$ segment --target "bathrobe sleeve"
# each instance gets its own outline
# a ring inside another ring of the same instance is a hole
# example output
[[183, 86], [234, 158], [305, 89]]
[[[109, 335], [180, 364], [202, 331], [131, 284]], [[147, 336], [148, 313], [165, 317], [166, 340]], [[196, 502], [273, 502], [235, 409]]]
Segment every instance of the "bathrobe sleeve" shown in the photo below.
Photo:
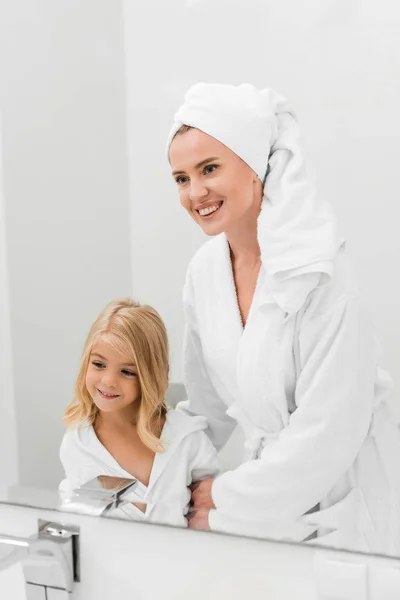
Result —
[[224, 473], [213, 483], [212, 494], [216, 509], [210, 513], [210, 528], [217, 530], [235, 530], [235, 521], [243, 524], [278, 520], [293, 523], [323, 499], [353, 463], [367, 435], [371, 419], [377, 356], [372, 329], [365, 315], [357, 294], [342, 294], [332, 300], [327, 292], [318, 290], [305, 313], [299, 335], [301, 369], [296, 388], [297, 409], [291, 417], [288, 426], [280, 432], [279, 436], [265, 447], [259, 460], [252, 460], [239, 466], [236, 470]]
[[218, 457], [217, 451], [204, 431], [199, 431], [193, 436], [192, 445], [191, 476], [191, 484], [208, 478], [214, 478], [221, 474], [222, 470]]
[[190, 277], [189, 270], [183, 293], [183, 303], [185, 315], [185, 329], [183, 355], [183, 377], [188, 399], [178, 404], [177, 409], [182, 410], [192, 415], [200, 415], [206, 417], [209, 425], [207, 434], [218, 451], [225, 445], [236, 426], [236, 421], [226, 414], [226, 406], [219, 397], [209, 377], [203, 356], [202, 348], [196, 318], [194, 292]]

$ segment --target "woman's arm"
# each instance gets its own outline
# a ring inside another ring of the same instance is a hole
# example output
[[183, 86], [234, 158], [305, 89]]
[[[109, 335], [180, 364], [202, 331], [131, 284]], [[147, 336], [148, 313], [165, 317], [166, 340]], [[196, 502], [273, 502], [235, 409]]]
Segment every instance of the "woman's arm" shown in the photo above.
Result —
[[[215, 448], [206, 434], [202, 431], [198, 431], [192, 438], [192, 455], [190, 473], [192, 483], [191, 490], [193, 493], [199, 485], [207, 485], [208, 490], [210, 490], [212, 483], [217, 476], [223, 471]], [[188, 513], [187, 517], [190, 528], [203, 529], [208, 529], [208, 518], [209, 510], [215, 507], [212, 501], [209, 492], [209, 503], [199, 510], [193, 510]]]
[[296, 403], [298, 407], [277, 440], [266, 447], [259, 460], [250, 461], [216, 479], [212, 488], [212, 497], [217, 510], [210, 513], [210, 528], [224, 529], [229, 520], [252, 523], [265, 521], [294, 522], [324, 498], [353, 463], [366, 437], [371, 420], [377, 359], [377, 353], [370, 324], [365, 318], [357, 294], [351, 294], [340, 298], [322, 313], [317, 311], [312, 319], [308, 319], [300, 333], [301, 372], [296, 386]]
[[185, 317], [185, 332], [183, 354], [183, 376], [188, 400], [178, 403], [177, 408], [193, 415], [201, 415], [206, 417], [209, 425], [207, 433], [216, 449], [220, 450], [228, 440], [236, 425], [236, 421], [226, 414], [226, 407], [218, 396], [208, 375], [203, 356], [202, 348], [196, 320], [194, 291], [192, 286], [189, 271], [183, 293], [183, 302]]
[[199, 431], [193, 436], [192, 445], [191, 478], [192, 483], [194, 484], [205, 479], [214, 478], [221, 474], [222, 470], [216, 449], [204, 431]]

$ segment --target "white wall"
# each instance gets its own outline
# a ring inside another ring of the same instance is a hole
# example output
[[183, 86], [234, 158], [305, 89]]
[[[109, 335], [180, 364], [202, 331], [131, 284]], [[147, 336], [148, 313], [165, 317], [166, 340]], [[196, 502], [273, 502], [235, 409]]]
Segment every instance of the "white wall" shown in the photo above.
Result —
[[174, 112], [181, 102], [186, 88], [197, 80], [238, 84], [246, 80], [260, 87], [272, 87], [288, 98], [296, 109], [301, 123], [306, 150], [318, 176], [319, 193], [329, 199], [335, 207], [355, 263], [361, 288], [370, 302], [385, 352], [384, 364], [395, 378], [398, 406], [400, 395], [400, 289], [397, 264], [400, 253], [398, 182], [399, 139], [400, 71], [400, 5], [392, 0], [341, 0], [296, 2], [292, 0], [176, 0], [141, 3], [140, 8], [131, 0], [124, 1], [128, 100], [133, 241], [133, 257], [145, 257], [133, 262], [134, 283], [147, 299], [160, 309], [169, 324], [174, 355], [173, 378], [181, 379], [181, 339], [183, 328], [180, 296], [186, 264], [204, 238], [180, 207], [177, 194], [168, 169], [164, 148]]
[[6, 489], [18, 482], [18, 453], [16, 419], [15, 402], [13, 390], [13, 380], [11, 348], [10, 313], [6, 242], [4, 189], [2, 161], [2, 122], [0, 113], [0, 476], [0, 488]]
[[61, 421], [64, 409], [72, 397], [78, 362], [84, 339], [93, 320], [108, 301], [131, 293], [131, 280], [125, 127], [123, 45], [121, 5], [114, 0], [91, 1], [67, 0], [17, 0], [10, 3], [2, 3], [0, 10], [0, 99], [4, 120], [3, 138], [7, 245], [10, 293], [15, 399], [17, 418], [20, 483], [40, 487], [54, 487], [62, 476], [58, 450], [64, 427]]

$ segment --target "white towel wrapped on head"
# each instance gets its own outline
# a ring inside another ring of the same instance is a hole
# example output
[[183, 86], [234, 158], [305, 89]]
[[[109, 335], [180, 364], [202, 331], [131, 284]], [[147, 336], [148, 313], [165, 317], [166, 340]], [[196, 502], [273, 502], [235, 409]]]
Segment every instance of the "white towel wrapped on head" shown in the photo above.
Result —
[[239, 85], [197, 83], [186, 92], [184, 104], [176, 112], [167, 143], [168, 151], [176, 133], [182, 125], [188, 125], [201, 130], [225, 145], [250, 166], [265, 185], [261, 211], [258, 221], [258, 237], [263, 265], [275, 285], [281, 301], [288, 313], [298, 310], [304, 300], [303, 295], [288, 289], [285, 282], [305, 273], [315, 273], [330, 278], [332, 274], [333, 262], [339, 247], [343, 244], [343, 239], [338, 238], [336, 220], [330, 204], [318, 197], [314, 186], [307, 173], [298, 124], [295, 114], [284, 98], [271, 89], [260, 90], [247, 83]]

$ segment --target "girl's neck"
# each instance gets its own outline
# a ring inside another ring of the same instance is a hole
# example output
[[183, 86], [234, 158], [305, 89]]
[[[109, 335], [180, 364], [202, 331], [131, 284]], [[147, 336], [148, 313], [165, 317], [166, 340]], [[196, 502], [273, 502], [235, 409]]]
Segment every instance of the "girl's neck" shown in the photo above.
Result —
[[129, 406], [122, 410], [113, 412], [106, 412], [100, 411], [97, 416], [94, 425], [96, 430], [99, 430], [105, 427], [109, 429], [117, 430], [121, 432], [128, 432], [136, 430], [136, 422], [137, 410]]

